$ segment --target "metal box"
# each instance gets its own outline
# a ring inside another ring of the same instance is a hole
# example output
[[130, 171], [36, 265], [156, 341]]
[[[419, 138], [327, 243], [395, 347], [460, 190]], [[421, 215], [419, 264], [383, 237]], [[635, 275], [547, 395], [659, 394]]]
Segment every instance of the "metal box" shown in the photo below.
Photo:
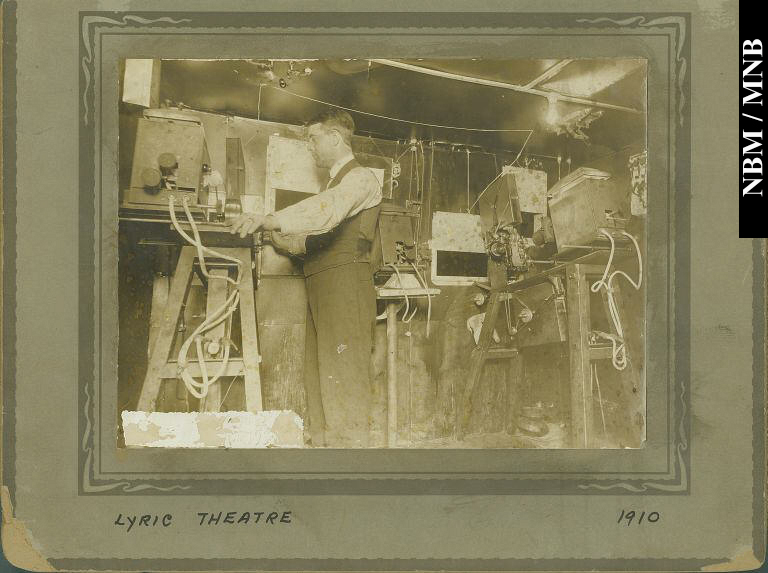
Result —
[[556, 343], [562, 343], [567, 341], [567, 316], [564, 296], [554, 292], [552, 284], [548, 283], [542, 283], [514, 293], [511, 297], [515, 303], [514, 307], [517, 313], [524, 308], [533, 309], [533, 319], [529, 322], [520, 324], [517, 334], [517, 346], [521, 348]]
[[415, 212], [386, 202], [382, 204], [371, 252], [371, 259], [374, 272], [393, 270], [390, 265], [401, 267], [405, 270], [411, 269], [406, 261], [416, 260], [416, 247], [413, 228], [413, 221], [419, 215]]
[[546, 215], [547, 177], [547, 172], [520, 167], [504, 167], [510, 174], [504, 177], [514, 177], [516, 185], [519, 202], [519, 208], [521, 212], [534, 213]]
[[[126, 206], [137, 208], [168, 208], [170, 194], [188, 193], [193, 203], [207, 203], [202, 183], [204, 171], [211, 164], [205, 142], [203, 126], [198, 122], [174, 119], [156, 118], [140, 118], [138, 123], [132, 170], [130, 187], [125, 197]], [[176, 167], [171, 169], [175, 189], [170, 189], [164, 185], [152, 186], [148, 184], [147, 175], [162, 176], [164, 168], [161, 164], [165, 157], [175, 157]]]
[[621, 196], [607, 173], [585, 168], [579, 168], [570, 175], [557, 183], [550, 191], [549, 207], [557, 246], [559, 252], [578, 246], [588, 245], [602, 236], [600, 229], [613, 229], [625, 227], [629, 212], [627, 197]]

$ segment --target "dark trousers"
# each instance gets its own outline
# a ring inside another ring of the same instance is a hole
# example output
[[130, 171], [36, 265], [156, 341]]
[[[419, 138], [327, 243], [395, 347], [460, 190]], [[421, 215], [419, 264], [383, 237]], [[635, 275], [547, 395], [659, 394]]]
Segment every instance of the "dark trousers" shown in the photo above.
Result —
[[304, 380], [307, 394], [309, 418], [309, 429], [314, 446], [325, 445], [329, 447], [367, 447], [369, 440], [372, 393], [372, 353], [376, 306], [375, 293], [370, 265], [366, 263], [350, 263], [322, 271], [306, 278], [309, 307], [307, 318]]

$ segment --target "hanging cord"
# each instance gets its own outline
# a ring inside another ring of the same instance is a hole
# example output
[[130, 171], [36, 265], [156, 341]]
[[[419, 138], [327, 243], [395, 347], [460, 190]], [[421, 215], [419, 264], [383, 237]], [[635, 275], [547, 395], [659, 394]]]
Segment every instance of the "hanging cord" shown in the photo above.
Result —
[[[416, 262], [420, 261], [421, 257], [419, 253], [419, 246], [421, 242], [421, 232], [423, 216], [425, 212], [423, 203], [424, 199], [425, 185], [425, 165], [426, 163], [422, 141], [417, 141], [418, 146], [417, 155], [417, 160], [420, 152], [421, 160], [420, 183], [418, 197], [419, 206], [418, 217], [416, 221], [415, 228]], [[417, 162], [417, 173], [418, 171], [418, 160]]]
[[422, 194], [421, 185], [421, 181], [419, 175], [419, 155], [418, 148], [414, 143], [413, 150], [413, 160], [415, 163], [416, 187], [416, 193], [417, 199], [419, 202]]
[[[430, 175], [427, 192], [427, 207], [424, 213], [426, 215], [425, 220], [428, 230], [428, 235], [431, 234], [432, 226], [430, 218], [432, 211], [432, 186], [434, 166], [434, 157], [435, 151], [434, 142], [431, 142], [430, 151], [430, 169], [429, 173]], [[417, 247], [417, 258], [419, 258], [419, 252]]]
[[[239, 301], [239, 289], [234, 289], [232, 293], [218, 309], [211, 313], [207, 317], [183, 343], [179, 352], [178, 358], [179, 372], [189, 393], [202, 400], [207, 394], [209, 387], [221, 377], [226, 369], [229, 361], [230, 347], [229, 337], [225, 337], [222, 362], [217, 372], [213, 377], [209, 379], [202, 346], [203, 338], [201, 334], [217, 326], [232, 315], [238, 307]], [[198, 229], [188, 205], [188, 198], [184, 195], [183, 202], [183, 208], [193, 232], [194, 238], [189, 236], [180, 226], [175, 214], [175, 199], [172, 194], [169, 198], [169, 210], [172, 222], [174, 227], [184, 239], [197, 249], [199, 263], [201, 271], [209, 280], [224, 279], [237, 287], [242, 279], [242, 263], [239, 259], [228, 256], [203, 246]], [[237, 264], [237, 280], [232, 279], [228, 276], [210, 275], [205, 264], [205, 253]], [[202, 382], [197, 382], [187, 371], [187, 355], [192, 342], [196, 344], [198, 361], [201, 372]]]
[[[203, 382], [197, 382], [187, 371], [187, 357], [189, 349], [193, 341], [202, 349], [202, 334], [218, 325], [229, 317], [235, 310], [239, 302], [239, 291], [235, 290], [223, 305], [202, 322], [184, 342], [179, 352], [178, 359], [179, 370], [188, 391], [194, 396], [201, 399], [207, 395], [208, 389], [223, 373], [227, 365], [227, 361], [223, 361], [216, 375], [212, 378], [208, 379], [203, 353], [199, 353], [197, 357], [203, 376]], [[225, 356], [228, 360], [228, 350], [229, 343], [225, 341]]]
[[423, 198], [425, 183], [424, 184], [425, 178], [425, 157], [423, 145], [421, 141], [417, 141], [421, 152], [421, 193], [419, 199], [420, 203], [423, 202]]
[[410, 309], [410, 304], [409, 300], [404, 283], [403, 284], [402, 276], [398, 268], [394, 264], [390, 263], [389, 266], [393, 268], [396, 274], [405, 299], [405, 310], [403, 314], [402, 323], [409, 323], [413, 318], [418, 310], [418, 308], [414, 303], [414, 309], [412, 313], [409, 317], [407, 316]]
[[409, 146], [409, 151], [411, 151], [411, 155], [409, 163], [409, 180], [408, 199], [409, 203], [412, 199], [413, 181], [413, 177], [414, 167], [413, 160], [414, 156], [413, 151]]
[[621, 234], [631, 239], [636, 251], [638, 262], [638, 278], [636, 282], [628, 274], [620, 270], [615, 270], [609, 274], [615, 252], [615, 241], [612, 235], [604, 229], [600, 229], [601, 233], [607, 237], [611, 244], [610, 254], [602, 278], [591, 286], [591, 292], [598, 293], [602, 287], [606, 290], [609, 312], [617, 335], [596, 332], [597, 336], [611, 340], [612, 346], [612, 360], [614, 368], [618, 370], [624, 370], [627, 365], [626, 347], [624, 341], [624, 335], [612, 284], [616, 276], [623, 275], [636, 290], [640, 289], [642, 282], [642, 256], [636, 239], [624, 230]]
[[427, 312], [426, 331], [426, 338], [429, 338], [430, 334], [430, 328], [431, 314], [432, 304], [431, 295], [429, 292], [429, 287], [426, 281], [422, 276], [415, 264], [412, 262], [410, 263], [414, 270], [418, 278], [423, 285], [427, 296], [428, 304]]
[[[204, 259], [203, 254], [207, 254], [213, 257], [224, 259], [237, 264], [238, 272], [238, 279], [234, 280], [229, 277], [225, 277], [227, 281], [234, 285], [239, 285], [240, 277], [242, 271], [241, 267], [242, 263], [239, 259], [225, 255], [202, 245], [202, 243], [189, 236], [181, 227], [176, 217], [174, 208], [175, 204], [175, 198], [171, 195], [169, 199], [170, 216], [174, 227], [179, 234], [189, 243], [198, 249], [198, 259]], [[197, 226], [191, 218], [189, 220], [194, 232], [196, 232]], [[208, 278], [218, 278], [205, 275]], [[188, 216], [191, 217], [191, 212]]]
[[[469, 206], [470, 201], [470, 152], [468, 148], [466, 149], [467, 159], [467, 181], [466, 185], [467, 199], [467, 205]], [[472, 207], [469, 207], [468, 208], [467, 212], [470, 213]]]

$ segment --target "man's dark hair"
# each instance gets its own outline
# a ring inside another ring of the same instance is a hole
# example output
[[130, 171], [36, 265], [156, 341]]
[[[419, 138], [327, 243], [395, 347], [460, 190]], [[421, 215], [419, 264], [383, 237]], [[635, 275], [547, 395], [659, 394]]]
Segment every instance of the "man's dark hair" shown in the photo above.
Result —
[[314, 116], [304, 124], [307, 127], [317, 124], [321, 124], [327, 129], [336, 129], [340, 134], [343, 140], [347, 145], [351, 145], [351, 138], [355, 130], [355, 125], [352, 116], [344, 110], [333, 108], [322, 112]]

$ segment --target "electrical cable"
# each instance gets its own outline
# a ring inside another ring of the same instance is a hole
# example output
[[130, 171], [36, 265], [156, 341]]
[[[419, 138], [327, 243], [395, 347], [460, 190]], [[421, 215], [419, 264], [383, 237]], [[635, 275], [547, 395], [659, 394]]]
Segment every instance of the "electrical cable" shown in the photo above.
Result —
[[417, 159], [417, 177], [419, 177], [418, 170], [418, 162], [419, 150], [421, 150], [422, 174], [420, 178], [418, 197], [418, 217], [415, 223], [415, 230], [414, 237], [416, 249], [415, 250], [415, 257], [418, 262], [419, 258], [418, 245], [420, 244], [421, 234], [421, 225], [423, 213], [422, 206], [423, 206], [424, 184], [423, 174], [424, 166], [423, 147], [420, 141], [418, 141], [419, 148], [418, 148], [416, 153]]
[[416, 175], [416, 189], [417, 201], [421, 202], [422, 190], [422, 182], [419, 173], [419, 149], [415, 144], [414, 147], [415, 173]]
[[387, 120], [392, 121], [427, 127], [466, 131], [501, 133], [528, 132], [532, 134], [533, 130], [525, 129], [489, 129], [442, 125], [419, 122], [386, 116], [347, 107], [302, 95], [290, 91], [284, 88], [280, 88], [266, 84], [264, 86], [298, 98], [351, 112]]
[[[219, 369], [212, 378], [208, 377], [207, 366], [202, 346], [202, 333], [212, 329], [231, 316], [237, 308], [239, 303], [239, 289], [234, 289], [232, 293], [219, 308], [208, 315], [203, 321], [184, 342], [181, 347], [178, 356], [179, 372], [189, 393], [202, 400], [207, 394], [209, 387], [221, 377], [227, 368], [229, 358], [230, 344], [229, 337], [225, 337], [223, 358]], [[169, 198], [169, 210], [173, 226], [181, 236], [197, 249], [199, 265], [202, 273], [209, 279], [224, 279], [237, 287], [242, 279], [242, 262], [238, 259], [223, 254], [203, 246], [198, 229], [188, 205], [188, 198], [184, 195], [183, 202], [183, 208], [193, 232], [194, 238], [190, 237], [180, 226], [175, 214], [175, 199], [172, 194]], [[205, 253], [237, 264], [237, 280], [233, 280], [227, 275], [210, 275], [205, 264]], [[202, 382], [197, 382], [187, 371], [187, 357], [192, 341], [197, 345], [197, 357], [202, 377]]]
[[471, 213], [472, 210], [477, 204], [488, 189], [504, 174], [503, 168], [497, 175], [481, 192], [478, 196], [473, 204], [469, 208], [467, 212]]
[[207, 269], [205, 262], [204, 254], [202, 250], [202, 243], [198, 228], [193, 219], [188, 203], [188, 198], [185, 194], [183, 197], [183, 208], [189, 222], [191, 222], [191, 226], [194, 238], [194, 245], [196, 246], [198, 254], [198, 260], [202, 274], [209, 280], [212, 278]]
[[604, 229], [600, 229], [601, 233], [609, 239], [611, 246], [609, 257], [602, 278], [591, 286], [591, 291], [595, 293], [599, 292], [601, 288], [605, 288], [610, 317], [616, 332], [616, 336], [596, 331], [597, 336], [611, 340], [612, 346], [612, 364], [618, 370], [624, 370], [627, 365], [626, 347], [624, 341], [624, 335], [617, 304], [615, 300], [614, 291], [612, 284], [614, 279], [618, 276], [624, 276], [635, 289], [639, 290], [642, 284], [643, 273], [642, 256], [636, 238], [623, 230], [622, 234], [630, 239], [634, 245], [638, 261], [638, 277], [637, 282], [622, 270], [615, 270], [609, 274], [615, 252], [615, 241], [613, 235]]
[[[467, 183], [466, 187], [467, 195], [467, 203], [469, 206], [470, 200], [470, 152], [468, 148], [466, 149], [467, 159]], [[472, 207], [468, 207], [467, 213], [470, 213]]]
[[[177, 359], [181, 376], [189, 392], [198, 398], [202, 398], [207, 394], [209, 386], [215, 382], [226, 367], [227, 363], [223, 362], [216, 376], [201, 383], [194, 380], [187, 370], [187, 355], [192, 342], [202, 343], [200, 334], [213, 328], [228, 318], [235, 310], [239, 301], [239, 291], [235, 290], [223, 305], [203, 321], [185, 341], [182, 345]], [[201, 352], [197, 357], [201, 365], [201, 373], [205, 367], [203, 366], [204, 356]]]
[[[213, 328], [228, 318], [234, 312], [239, 302], [239, 291], [235, 290], [223, 305], [203, 321], [185, 341], [182, 345], [177, 359], [181, 376], [189, 392], [198, 398], [203, 398], [207, 393], [208, 387], [218, 379], [225, 369], [227, 364], [223, 361], [219, 370], [214, 378], [206, 380], [202, 383], [195, 381], [187, 371], [187, 355], [192, 342], [198, 343], [202, 333]], [[201, 365], [201, 373], [203, 368], [204, 355], [200, 352], [197, 357]], [[228, 360], [228, 353], [226, 349], [229, 343], [225, 341], [225, 354]], [[199, 393], [196, 389], [200, 389]]]
[[405, 310], [403, 314], [402, 322], [409, 323], [416, 313], [418, 309], [416, 305], [414, 310], [410, 317], [407, 317], [408, 313], [410, 309], [410, 304], [409, 300], [403, 280], [399, 270], [395, 264], [389, 263], [388, 267], [389, 266], [393, 268], [396, 274], [405, 299]]
[[[238, 285], [240, 280], [241, 268], [242, 263], [239, 259], [225, 255], [207, 247], [200, 245], [204, 254], [230, 261], [238, 265], [238, 280], [236, 281], [226, 276], [227, 281], [235, 285]], [[193, 246], [198, 247], [198, 245], [193, 238], [188, 235], [181, 227], [176, 217], [174, 208], [175, 202], [173, 195], [171, 195], [169, 199], [171, 221], [176, 231], [189, 243]], [[195, 224], [193, 220], [190, 220], [191, 225]], [[198, 249], [198, 257], [200, 252]]]
[[417, 140], [421, 153], [421, 162], [422, 166], [421, 173], [421, 194], [419, 198], [420, 204], [423, 203], [423, 199], [425, 175], [425, 156], [422, 142]]
[[[431, 215], [432, 211], [432, 187], [434, 164], [434, 155], [435, 153], [434, 142], [431, 143], [430, 166], [430, 172], [429, 187], [427, 191], [427, 195], [428, 207], [425, 212], [427, 216]], [[429, 232], [430, 234], [432, 229], [432, 224], [431, 220], [427, 217], [427, 221]], [[419, 258], [418, 251], [418, 245], [417, 248], [417, 259]]]
[[417, 267], [412, 261], [411, 266], [413, 267], [417, 277], [423, 285], [427, 296], [428, 304], [427, 312], [426, 331], [425, 335], [428, 339], [430, 335], [430, 328], [431, 314], [432, 304], [431, 295], [429, 292], [429, 287], [426, 281], [422, 276]]
[[408, 201], [410, 202], [412, 198], [413, 178], [413, 172], [414, 168], [413, 161], [413, 150], [409, 146], [409, 151], [411, 151], [411, 157], [409, 163], [409, 180]]
[[410, 151], [410, 146], [409, 146], [399, 155], [398, 155], [394, 162], [395, 163], [399, 162], [400, 160], [404, 155]]
[[382, 157], [386, 157], [388, 156], [384, 152], [379, 146], [375, 139], [369, 135], [368, 138], [374, 145]]
[[[202, 343], [203, 339], [199, 336], [195, 337], [195, 342], [198, 360], [200, 368], [202, 383], [201, 387], [204, 391], [204, 395], [207, 395], [207, 391], [211, 383], [209, 380], [207, 370], [207, 365], [205, 360], [200, 360], [201, 357], [204, 357], [204, 352]], [[204, 404], [203, 400], [201, 400], [199, 406], [199, 410], [203, 412]]]
[[[522, 306], [526, 309], [532, 312], [529, 306], [522, 300], [518, 297], [513, 295], [513, 298]], [[549, 299], [545, 299], [545, 301], [547, 300]]]
[[510, 165], [513, 165], [518, 161], [524, 150], [533, 133], [533, 130], [530, 130], [527, 137], [522, 146], [516, 157]]
[[[467, 213], [471, 213], [472, 210], [479, 201], [484, 194], [490, 187], [497, 180], [504, 174], [504, 169], [502, 168], [501, 172], [499, 172], [495, 178], [482, 190], [475, 201], [472, 205], [467, 211]], [[526, 146], [530, 138], [534, 131], [531, 130], [523, 145], [519, 151], [516, 157], [509, 166], [512, 166], [518, 161]]]

